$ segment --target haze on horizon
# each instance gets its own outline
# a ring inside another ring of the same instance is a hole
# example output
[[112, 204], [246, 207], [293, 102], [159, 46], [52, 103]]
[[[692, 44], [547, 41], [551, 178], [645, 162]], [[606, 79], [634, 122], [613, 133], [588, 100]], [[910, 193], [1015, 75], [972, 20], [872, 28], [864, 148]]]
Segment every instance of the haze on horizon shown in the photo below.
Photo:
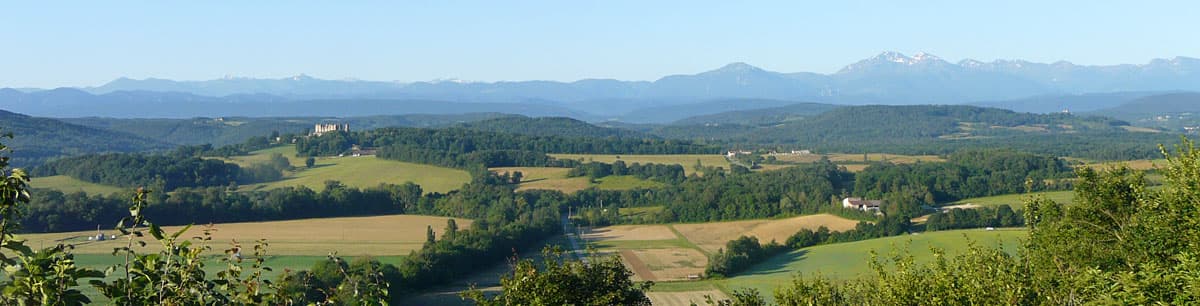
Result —
[[278, 78], [304, 73], [319, 78], [412, 81], [452, 78], [480, 81], [527, 80], [572, 81], [587, 78], [653, 80], [666, 75], [702, 72], [733, 62], [744, 62], [773, 71], [831, 73], [852, 62], [889, 50], [906, 53], [929, 52], [953, 62], [968, 58], [980, 60], [1019, 59], [1041, 62], [1067, 61], [1087, 65], [1142, 64], [1153, 58], [1200, 55], [1200, 40], [1190, 39], [1200, 25], [1192, 15], [1200, 3], [1182, 1], [1110, 2], [1099, 5], [1084, 1], [1010, 1], [993, 5], [955, 1], [891, 2], [875, 1], [840, 1], [833, 3], [618, 2], [562, 3], [553, 1], [433, 3], [365, 2], [361, 3], [281, 2], [160, 3], [158, 2], [9, 3], [0, 13], [0, 35], [6, 43], [0, 50], [0, 87], [32, 87], [97, 86], [119, 77], [206, 80], [227, 76]]

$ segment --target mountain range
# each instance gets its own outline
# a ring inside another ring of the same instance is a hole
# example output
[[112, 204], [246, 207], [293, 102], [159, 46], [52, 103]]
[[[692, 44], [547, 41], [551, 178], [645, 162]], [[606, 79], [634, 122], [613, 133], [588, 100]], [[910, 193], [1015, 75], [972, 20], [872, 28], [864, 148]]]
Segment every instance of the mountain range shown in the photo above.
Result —
[[[1006, 108], [1005, 101], [1035, 97], [1050, 98], [1129, 92], [1158, 93], [1180, 91], [1200, 91], [1200, 60], [1193, 58], [1154, 59], [1146, 63], [1102, 66], [1078, 65], [1067, 62], [1040, 63], [1018, 60], [979, 61], [968, 59], [953, 63], [923, 52], [910, 56], [895, 52], [884, 52], [874, 57], [855, 62], [832, 74], [771, 72], [745, 63], [735, 63], [707, 72], [666, 76], [654, 81], [626, 81], [607, 79], [588, 79], [571, 82], [540, 81], [490, 82], [439, 81], [407, 83], [353, 80], [324, 80], [302, 75], [280, 79], [228, 78], [204, 81], [177, 81], [161, 79], [118, 79], [98, 87], [41, 90], [0, 89], [0, 108], [38, 116], [61, 117], [96, 116], [125, 117], [269, 116], [353, 116], [422, 113], [502, 112], [534, 116], [565, 116], [591, 121], [611, 120], [660, 123], [724, 111], [783, 106], [800, 102], [839, 104], [971, 104], [992, 101], [982, 105]], [[1097, 109], [1115, 106], [1115, 102], [1093, 107], [1091, 98], [1052, 102], [1054, 108]], [[1039, 107], [1048, 103], [1026, 102]]]

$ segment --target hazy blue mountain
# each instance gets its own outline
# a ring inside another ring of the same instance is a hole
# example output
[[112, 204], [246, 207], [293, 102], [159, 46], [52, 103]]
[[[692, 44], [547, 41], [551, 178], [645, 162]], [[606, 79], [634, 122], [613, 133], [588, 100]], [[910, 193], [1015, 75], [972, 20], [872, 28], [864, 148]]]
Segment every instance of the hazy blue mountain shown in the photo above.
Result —
[[608, 118], [625, 122], [638, 123], [669, 123], [686, 118], [735, 111], [745, 111], [779, 107], [798, 103], [797, 101], [749, 98], [723, 99], [702, 101], [684, 104], [675, 104], [638, 108], [621, 115]]
[[[536, 81], [473, 82], [450, 80], [405, 83], [352, 80], [323, 80], [302, 75], [278, 79], [226, 78], [205, 81], [141, 80], [122, 78], [101, 86], [79, 90], [59, 89], [42, 91], [6, 90], [0, 93], [0, 106], [36, 115], [63, 117], [92, 115], [182, 117], [209, 116], [294, 116], [313, 115], [352, 116], [379, 114], [475, 112], [502, 112], [538, 116], [567, 116], [585, 120], [610, 119], [646, 122], [668, 122], [686, 117], [739, 109], [724, 109], [713, 112], [688, 113], [660, 119], [660, 114], [635, 114], [641, 110], [685, 110], [694, 108], [672, 108], [717, 100], [750, 99], [817, 102], [835, 104], [962, 104], [974, 101], [1003, 101], [1034, 97], [1048, 97], [1127, 92], [1200, 91], [1200, 60], [1192, 58], [1155, 59], [1146, 63], [1099, 66], [1078, 65], [1067, 62], [1039, 63], [1017, 60], [997, 60], [989, 62], [968, 59], [952, 63], [930, 54], [920, 53], [910, 57], [896, 52], [886, 52], [851, 64], [832, 74], [802, 72], [788, 73], [769, 71], [744, 63], [734, 63], [706, 72], [665, 76], [655, 81], [627, 81], [607, 79], [586, 79], [573, 82]], [[1081, 111], [1110, 105], [1102, 100], [1077, 108]], [[1016, 101], [1014, 105], [988, 104], [984, 105], [1034, 110]], [[237, 107], [224, 107], [235, 101]]]
[[733, 63], [708, 72], [665, 76], [652, 82], [603, 79], [588, 79], [572, 82], [539, 81], [489, 82], [439, 81], [406, 83], [351, 80], [322, 80], [302, 75], [278, 79], [227, 78], [205, 81], [175, 81], [159, 79], [136, 80], [123, 78], [86, 91], [99, 94], [123, 91], [185, 92], [205, 96], [224, 96], [236, 94], [267, 94], [296, 99], [363, 98], [417, 99], [475, 102], [529, 103], [537, 101], [568, 104], [592, 101], [638, 101], [666, 105], [692, 101], [726, 98], [753, 98], [826, 102], [854, 102], [891, 104], [962, 103], [966, 101], [1004, 100], [1037, 95], [1132, 91], [1200, 90], [1200, 60], [1184, 57], [1152, 60], [1145, 64], [1128, 64], [1104, 66], [1076, 65], [1068, 62], [1038, 63], [1019, 60], [998, 60], [987, 62], [969, 59], [951, 63], [931, 54], [919, 53], [911, 57], [895, 52], [885, 52], [876, 56], [853, 63], [833, 74], [772, 72], [743, 63]]
[[450, 102], [431, 100], [381, 99], [349, 99], [293, 100], [266, 94], [242, 94], [219, 97], [213, 97], [177, 92], [123, 91], [94, 95], [78, 89], [60, 88], [51, 90], [27, 93], [9, 89], [0, 89], [0, 108], [37, 116], [58, 117], [172, 118], [215, 117], [238, 116], [261, 117], [333, 116], [338, 117], [407, 114], [452, 114], [490, 112], [499, 112], [532, 116], [563, 116], [586, 119], [595, 119], [591, 115], [554, 105], [527, 103]]
[[1200, 109], [1200, 93], [1192, 92], [1183, 92], [1146, 96], [1112, 107], [1094, 111], [1092, 114], [1107, 116], [1129, 121], [1134, 124], [1140, 126], [1162, 128], [1171, 130], [1192, 132], [1193, 133], [1200, 132]]

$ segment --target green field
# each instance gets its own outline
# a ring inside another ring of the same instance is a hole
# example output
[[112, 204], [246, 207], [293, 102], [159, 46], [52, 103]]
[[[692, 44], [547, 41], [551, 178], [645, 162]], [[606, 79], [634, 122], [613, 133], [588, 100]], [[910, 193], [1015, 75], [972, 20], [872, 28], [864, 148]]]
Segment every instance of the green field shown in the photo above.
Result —
[[597, 179], [597, 188], [604, 190], [625, 190], [641, 188], [646, 189], [664, 187], [666, 184], [660, 182], [643, 179], [633, 176], [625, 175], [623, 176], [610, 176]]
[[696, 170], [692, 167], [699, 161], [704, 166], [721, 167], [725, 169], [730, 169], [730, 164], [723, 155], [681, 154], [669, 155], [616, 155], [594, 154], [548, 154], [552, 157], [559, 159], [565, 159], [576, 160], [584, 162], [589, 162], [593, 161], [611, 164], [617, 160], [623, 160], [627, 165], [634, 163], [646, 164], [650, 163], [659, 164], [677, 164], [683, 166], [686, 176], [691, 174]]
[[965, 199], [944, 205], [949, 206], [961, 205], [965, 206], [970, 205], [984, 207], [995, 207], [1003, 204], [1007, 204], [1015, 209], [1024, 207], [1024, 201], [1035, 196], [1042, 196], [1061, 204], [1070, 204], [1074, 202], [1074, 191], [1051, 191], [1047, 192], [1042, 192], [1027, 194], [1013, 194], [985, 197]]
[[425, 192], [446, 192], [457, 189], [471, 179], [465, 171], [435, 166], [387, 160], [369, 156], [357, 157], [317, 157], [315, 166], [311, 169], [303, 167], [303, 159], [294, 157], [295, 151], [294, 146], [284, 146], [261, 151], [256, 151], [254, 155], [230, 158], [230, 160], [239, 163], [251, 163], [268, 158], [271, 153], [280, 153], [289, 158], [298, 170], [288, 174], [280, 181], [242, 186], [240, 190], [266, 190], [291, 186], [305, 186], [315, 190], [323, 190], [325, 181], [336, 180], [347, 186], [362, 188], [376, 186], [382, 183], [402, 184], [409, 181], [420, 185]]
[[229, 162], [234, 163], [243, 167], [258, 163], [267, 162], [272, 153], [278, 153], [287, 158], [293, 167], [303, 167], [305, 158], [297, 156], [295, 146], [291, 145], [285, 145], [251, 152], [250, 155], [240, 156], [235, 156], [228, 158], [217, 158]]
[[105, 195], [133, 189], [92, 183], [80, 180], [64, 175], [55, 175], [57, 176], [38, 177], [31, 179], [30, 186], [34, 188], [49, 189], [57, 190], [65, 193], [82, 192], [89, 194], [105, 194]]
[[811, 247], [793, 251], [767, 260], [734, 277], [713, 282], [719, 287], [734, 290], [742, 288], [754, 288], [769, 298], [773, 295], [774, 289], [779, 286], [789, 284], [796, 274], [811, 275], [818, 272], [825, 277], [836, 279], [849, 279], [869, 273], [870, 252], [874, 251], [885, 257], [895, 250], [906, 250], [916, 258], [918, 263], [926, 262], [932, 258], [931, 247], [938, 248], [946, 251], [947, 255], [953, 256], [967, 250], [967, 241], [973, 241], [982, 246], [989, 247], [1002, 246], [1013, 254], [1021, 240], [1027, 237], [1027, 232], [1020, 229], [1008, 229], [993, 231], [979, 229], [925, 233]]

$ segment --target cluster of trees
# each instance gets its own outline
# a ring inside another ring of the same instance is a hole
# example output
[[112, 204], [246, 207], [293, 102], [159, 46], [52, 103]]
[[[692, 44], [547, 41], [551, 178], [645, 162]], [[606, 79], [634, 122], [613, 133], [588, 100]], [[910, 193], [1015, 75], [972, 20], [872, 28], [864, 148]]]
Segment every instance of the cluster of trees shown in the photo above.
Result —
[[529, 259], [517, 260], [511, 273], [503, 276], [501, 280], [502, 292], [490, 298], [476, 287], [460, 295], [482, 306], [531, 305], [615, 305], [648, 306], [651, 302], [644, 293], [653, 285], [653, 281], [634, 283], [631, 278], [634, 274], [625, 267], [619, 256], [613, 255], [602, 257], [592, 256], [588, 264], [565, 255], [559, 249], [545, 249], [543, 253], [543, 259], [539, 264]]
[[430, 129], [416, 128], [385, 128], [367, 131], [326, 133], [319, 137], [300, 138], [297, 142], [297, 149], [300, 155], [317, 156], [335, 155], [348, 152], [353, 145], [381, 148], [398, 145], [437, 151], [446, 151], [461, 154], [479, 151], [513, 150], [546, 153], [617, 154], [716, 154], [721, 150], [717, 147], [697, 145], [687, 141], [608, 137], [604, 138], [595, 138], [548, 136], [536, 136], [479, 131], [461, 128]]
[[1010, 227], [1021, 226], [1025, 224], [1024, 216], [1018, 211], [1014, 211], [1010, 206], [1005, 204], [995, 208], [985, 207], [970, 209], [953, 208], [947, 211], [931, 214], [926, 221], [926, 229], [931, 231], [970, 228], [993, 227]]
[[38, 176], [66, 175], [88, 182], [124, 187], [153, 186], [166, 190], [172, 190], [182, 187], [226, 186], [237, 182], [243, 177], [239, 166], [214, 159], [206, 159], [192, 156], [132, 154], [111, 154], [87, 155], [61, 159], [49, 162], [37, 168], [35, 172]]
[[670, 183], [677, 183], [682, 181], [686, 178], [683, 166], [672, 164], [671, 165], [647, 163], [647, 164], [634, 163], [627, 165], [623, 160], [618, 160], [611, 164], [596, 162], [583, 163], [576, 166], [567, 172], [569, 177], [577, 177], [586, 176], [594, 179], [614, 175], [631, 175], [640, 178], [653, 180]]
[[922, 207], [968, 198], [1003, 194], [1022, 193], [1065, 188], [1070, 186], [1066, 178], [1073, 177], [1073, 171], [1060, 159], [1050, 156], [1002, 150], [991, 150], [985, 151], [969, 150], [950, 154], [945, 163], [925, 163], [903, 164], [880, 163], [870, 166], [855, 176], [854, 194], [868, 198], [883, 199], [888, 203], [884, 208], [887, 213], [915, 216], [921, 213]]
[[119, 153], [85, 155], [60, 159], [48, 162], [34, 169], [33, 174], [40, 176], [64, 175], [90, 182], [125, 187], [147, 186], [160, 190], [172, 191], [177, 188], [194, 187], [227, 186], [240, 184], [275, 181], [282, 178], [284, 171], [292, 169], [290, 161], [279, 153], [272, 154], [266, 161], [245, 167], [215, 159], [204, 157], [227, 157], [237, 155], [244, 155], [251, 151], [267, 148], [273, 145], [267, 138], [262, 136], [249, 139], [246, 143], [214, 148], [210, 145], [181, 146], [172, 151], [161, 154]]
[[718, 250], [718, 252], [710, 257], [708, 266], [706, 267], [705, 274], [710, 277], [719, 277], [730, 276], [734, 273], [741, 271], [760, 261], [780, 253], [787, 251], [787, 247], [774, 241], [762, 246], [756, 237], [741, 236], [737, 239], [727, 242], [725, 248]]

